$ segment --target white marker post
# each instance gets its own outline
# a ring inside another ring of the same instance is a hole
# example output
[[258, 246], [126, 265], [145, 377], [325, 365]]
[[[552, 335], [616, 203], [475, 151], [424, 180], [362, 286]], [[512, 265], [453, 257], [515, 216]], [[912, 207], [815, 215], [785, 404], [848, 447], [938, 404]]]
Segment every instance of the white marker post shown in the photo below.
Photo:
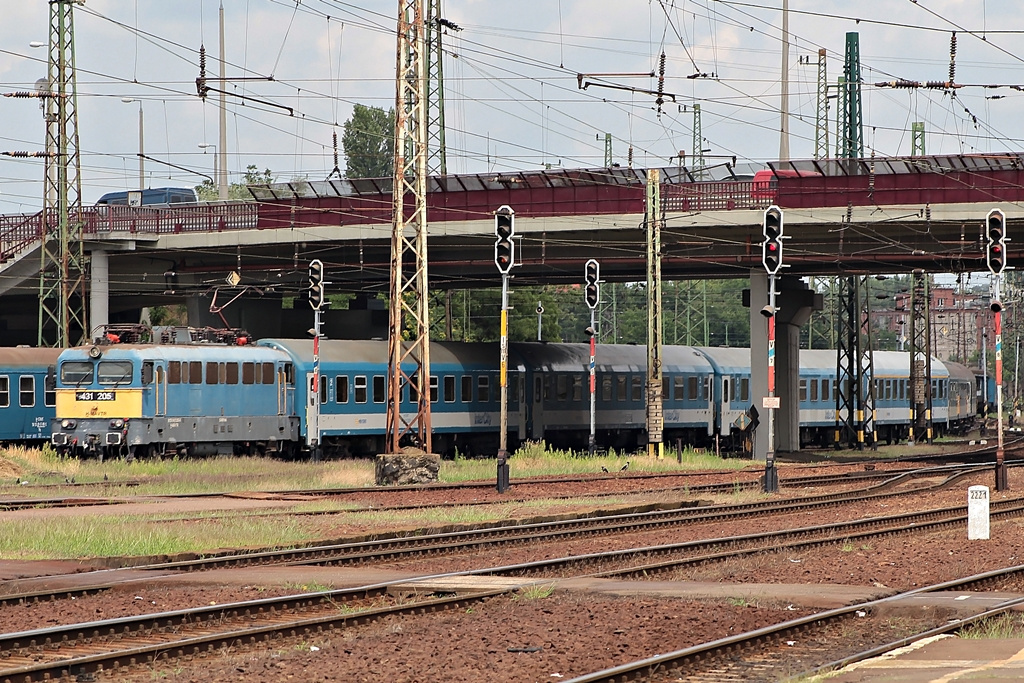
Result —
[[968, 540], [988, 540], [990, 536], [989, 525], [989, 487], [982, 485], [976, 485], [968, 488]]

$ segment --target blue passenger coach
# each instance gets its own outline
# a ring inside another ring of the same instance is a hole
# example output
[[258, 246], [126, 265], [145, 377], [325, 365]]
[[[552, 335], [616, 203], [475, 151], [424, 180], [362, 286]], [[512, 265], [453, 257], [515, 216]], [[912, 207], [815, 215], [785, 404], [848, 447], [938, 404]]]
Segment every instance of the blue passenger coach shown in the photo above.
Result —
[[[320, 440], [327, 456], [370, 455], [385, 451], [388, 382], [388, 342], [369, 340], [320, 340]], [[500, 420], [500, 390], [498, 366], [499, 346], [493, 343], [456, 343], [432, 342], [430, 346], [432, 447], [435, 452], [446, 456], [496, 453]], [[296, 401], [302, 437], [308, 444], [313, 374], [312, 339], [264, 339], [259, 344], [287, 354], [301, 379], [297, 384]], [[508, 372], [508, 407], [512, 446], [518, 433], [514, 420], [519, 408], [518, 370], [514, 368]], [[418, 400], [415, 386], [407, 385], [402, 388], [401, 414], [411, 415]]]
[[50, 425], [55, 409], [55, 398], [53, 382], [53, 373], [60, 350], [47, 348], [0, 347], [0, 442], [28, 441], [37, 443], [49, 439]]
[[66, 349], [60, 355], [57, 371], [56, 410], [51, 441], [60, 453], [105, 458], [161, 455], [165, 452], [196, 455], [264, 453], [268, 450], [289, 455], [298, 451], [298, 422], [294, 415], [294, 372], [289, 358], [283, 353], [265, 347], [197, 344], [128, 344], [96, 345]]

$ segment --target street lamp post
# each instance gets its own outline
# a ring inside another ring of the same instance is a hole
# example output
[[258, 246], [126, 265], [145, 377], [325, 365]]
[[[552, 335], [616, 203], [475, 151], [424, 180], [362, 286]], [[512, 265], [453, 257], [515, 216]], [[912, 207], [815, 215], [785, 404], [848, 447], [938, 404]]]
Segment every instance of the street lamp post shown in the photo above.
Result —
[[139, 142], [138, 151], [139, 175], [138, 187], [140, 191], [145, 190], [144, 145], [144, 117], [142, 104], [141, 100], [129, 97], [125, 97], [120, 100], [125, 103], [131, 103], [138, 102], [139, 106], [138, 115], [139, 120], [138, 125]]
[[[220, 176], [218, 171], [219, 166], [218, 162], [217, 145], [213, 143], [208, 143], [205, 142], [197, 144], [198, 148], [203, 149], [205, 154], [207, 149], [213, 149], [214, 162], [213, 166], [214, 172], [213, 174], [214, 178], [219, 180]], [[227, 199], [226, 194], [223, 194], [220, 190], [218, 181], [218, 198], [223, 199]]]

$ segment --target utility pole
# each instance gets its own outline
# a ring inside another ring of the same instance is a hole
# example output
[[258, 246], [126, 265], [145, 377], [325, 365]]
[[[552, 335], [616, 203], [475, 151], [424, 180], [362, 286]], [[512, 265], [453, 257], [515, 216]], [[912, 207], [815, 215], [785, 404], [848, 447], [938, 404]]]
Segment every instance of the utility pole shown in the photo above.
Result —
[[77, 126], [77, 96], [73, 20], [73, 7], [77, 4], [84, 4], [84, 0], [50, 0], [50, 33], [49, 42], [46, 147], [55, 156], [47, 156], [42, 224], [39, 290], [38, 346], [66, 347], [80, 344], [89, 337], [90, 330], [87, 323], [85, 288], [86, 267], [82, 241], [80, 160]]
[[664, 429], [662, 367], [663, 363], [662, 336], [661, 241], [660, 173], [658, 169], [649, 169], [647, 173], [646, 214], [647, 256], [648, 360], [647, 377], [647, 400], [646, 423], [648, 438], [648, 455], [656, 455], [660, 459], [664, 457], [663, 433]]
[[788, 116], [789, 118], [789, 17], [788, 0], [783, 0], [782, 7], [782, 52], [781, 75], [780, 120], [780, 143], [779, 160], [788, 161], [790, 157]]
[[[431, 428], [426, 187], [427, 172], [426, 55], [424, 0], [399, 0], [396, 62], [396, 127], [393, 190], [393, 220], [389, 298], [389, 346], [388, 397], [386, 423], [388, 453], [398, 453], [404, 435], [411, 435], [423, 451], [431, 452]], [[412, 414], [402, 415], [402, 391], [407, 383], [410, 387], [410, 401], [416, 406]], [[411, 323], [409, 343], [403, 343], [402, 337], [407, 316]], [[405, 202], [407, 193], [413, 201], [407, 213]], [[405, 268], [407, 257], [411, 269], [407, 278]]]
[[217, 176], [218, 195], [220, 200], [228, 200], [227, 126], [226, 109], [226, 71], [225, 48], [225, 25], [223, 1], [221, 1], [219, 9], [219, 49], [220, 71], [219, 116], [219, 143], [216, 152], [219, 156], [219, 160]]

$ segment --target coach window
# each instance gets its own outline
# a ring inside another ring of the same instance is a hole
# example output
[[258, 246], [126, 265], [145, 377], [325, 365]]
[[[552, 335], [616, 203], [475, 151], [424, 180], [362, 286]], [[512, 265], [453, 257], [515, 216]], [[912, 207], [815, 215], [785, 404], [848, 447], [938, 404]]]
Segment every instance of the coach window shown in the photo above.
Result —
[[827, 401], [829, 397], [829, 379], [820, 379], [820, 396], [822, 401]]
[[99, 384], [106, 385], [117, 385], [130, 383], [132, 379], [132, 363], [129, 361], [103, 361], [98, 364], [97, 376]]
[[167, 361], [167, 375], [169, 384], [177, 384], [181, 383], [181, 365], [179, 361]]
[[211, 385], [218, 384], [218, 379], [219, 375], [218, 370], [218, 364], [215, 362], [206, 362], [206, 384]]
[[735, 397], [730, 394], [731, 383], [728, 377], [723, 377], [723, 399], [726, 404], [732, 403], [732, 402]]
[[439, 380], [438, 376], [430, 376], [430, 402], [434, 403], [438, 402]]
[[320, 395], [319, 399], [320, 405], [325, 405], [328, 401], [328, 381], [326, 376], [321, 374], [320, 377]]
[[93, 379], [93, 364], [89, 362], [68, 361], [61, 364], [61, 382], [66, 385], [72, 385], [79, 386], [92, 383]]
[[354, 398], [356, 403], [367, 403], [367, 380], [366, 376], [355, 376], [353, 379]]
[[339, 375], [335, 377], [335, 399], [337, 403], [348, 403], [349, 385], [349, 378], [345, 375]]
[[10, 403], [9, 377], [5, 376], [0, 376], [0, 407], [8, 407]]
[[702, 400], [708, 401], [710, 397], [710, 391], [711, 377], [704, 375], [702, 385]]
[[667, 375], [663, 375], [662, 380], [661, 395], [663, 400], [671, 400], [671, 377]]
[[749, 378], [742, 378], [740, 381], [740, 399], [743, 403], [749, 400]]
[[692, 401], [698, 399], [698, 378], [695, 376], [689, 376], [687, 379], [687, 399]]
[[489, 401], [489, 393], [490, 385], [488, 376], [482, 375], [478, 377], [477, 390], [477, 401], [483, 403]]
[[577, 402], [582, 400], [583, 388], [583, 380], [582, 376], [577, 374], [572, 376], [572, 400]]
[[812, 402], [818, 402], [818, 381], [814, 379], [810, 380], [809, 389], [810, 393], [809, 400]]
[[417, 376], [414, 375], [409, 378], [408, 383], [409, 390], [408, 399], [411, 403], [418, 404], [420, 399], [420, 395]]
[[800, 402], [806, 402], [808, 399], [808, 388], [806, 379], [800, 379], [798, 385], [798, 393]]
[[446, 375], [443, 379], [443, 401], [446, 403], [451, 403], [456, 401], [456, 384], [455, 377], [451, 375]]
[[375, 375], [373, 378], [373, 402], [382, 404], [385, 403], [387, 391], [386, 390], [385, 377], [381, 375]]
[[[461, 392], [460, 396], [463, 403], [468, 403], [472, 401], [472, 375], [463, 375], [461, 378]], [[539, 376], [537, 379], [540, 380]]]
[[19, 402], [21, 407], [33, 407], [35, 404], [35, 378], [32, 376], [20, 376], [19, 387]]
[[685, 399], [685, 378], [679, 374], [673, 377], [673, 391], [672, 395], [674, 400], [681, 401]]
[[642, 379], [638, 376], [633, 376], [631, 379], [631, 401], [643, 401], [643, 388]]
[[616, 401], [625, 401], [627, 397], [627, 377], [623, 375], [616, 375]]
[[567, 396], [567, 376], [562, 374], [556, 375], [556, 396], [558, 401], [566, 402]]
[[601, 395], [602, 401], [611, 401], [612, 397], [612, 380], [611, 376], [602, 376], [601, 381]]
[[46, 374], [44, 378], [44, 406], [49, 407], [55, 407], [56, 403], [56, 385], [55, 366], [49, 366]]
[[[231, 385], [237, 385], [239, 378], [239, 368], [237, 362], [229, 362], [225, 364], [225, 383]], [[285, 370], [286, 374], [286, 378], [289, 384], [293, 383], [293, 379], [291, 376], [291, 365], [287, 363]]]

